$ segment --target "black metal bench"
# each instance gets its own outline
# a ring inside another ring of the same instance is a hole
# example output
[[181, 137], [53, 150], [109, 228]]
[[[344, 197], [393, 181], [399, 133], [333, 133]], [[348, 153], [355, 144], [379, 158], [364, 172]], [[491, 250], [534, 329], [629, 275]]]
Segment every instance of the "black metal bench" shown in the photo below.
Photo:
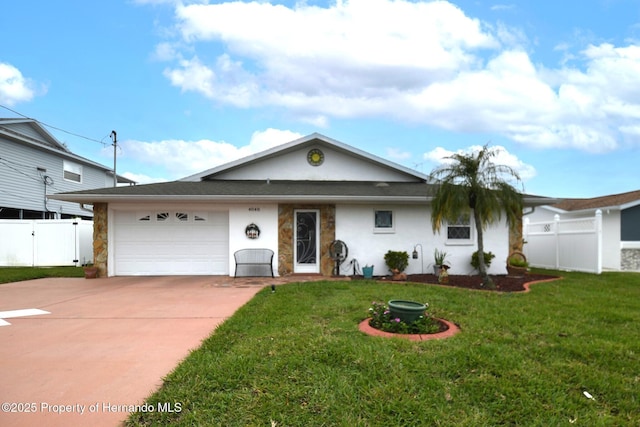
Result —
[[234, 277], [258, 277], [269, 276], [274, 277], [272, 261], [273, 261], [274, 251], [264, 248], [252, 248], [239, 250], [234, 253], [234, 257], [236, 266], [235, 270]]

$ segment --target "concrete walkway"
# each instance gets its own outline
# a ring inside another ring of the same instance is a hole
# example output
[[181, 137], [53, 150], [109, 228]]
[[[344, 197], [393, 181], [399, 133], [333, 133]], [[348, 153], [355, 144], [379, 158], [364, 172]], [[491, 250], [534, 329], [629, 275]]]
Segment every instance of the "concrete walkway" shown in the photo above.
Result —
[[[71, 278], [42, 279], [0, 285], [0, 312], [37, 308], [51, 314], [24, 315], [30, 312], [4, 313], [8, 325], [0, 326], [0, 426], [67, 426], [71, 425], [116, 426], [128, 417], [128, 406], [143, 404], [144, 400], [160, 386], [164, 377], [222, 322], [253, 297], [262, 287], [286, 282], [316, 280], [321, 277], [259, 278], [236, 279], [212, 276], [183, 277], [121, 277], [91, 280]], [[174, 402], [160, 410], [175, 410]]]

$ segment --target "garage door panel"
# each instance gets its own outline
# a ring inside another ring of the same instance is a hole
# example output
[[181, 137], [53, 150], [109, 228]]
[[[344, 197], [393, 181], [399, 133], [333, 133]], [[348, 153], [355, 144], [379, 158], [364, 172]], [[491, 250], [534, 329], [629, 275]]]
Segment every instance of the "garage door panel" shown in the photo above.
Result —
[[115, 242], [115, 251], [114, 258], [116, 275], [173, 275], [190, 274], [195, 275], [228, 274], [228, 212], [208, 212], [174, 211], [161, 209], [153, 212], [115, 211], [114, 221], [115, 229], [113, 234]]

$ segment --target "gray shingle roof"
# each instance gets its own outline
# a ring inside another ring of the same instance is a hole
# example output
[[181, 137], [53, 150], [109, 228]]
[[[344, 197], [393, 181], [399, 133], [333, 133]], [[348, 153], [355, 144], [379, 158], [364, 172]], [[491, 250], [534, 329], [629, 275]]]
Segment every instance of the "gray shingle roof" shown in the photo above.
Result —
[[338, 181], [257, 181], [214, 180], [196, 182], [180, 181], [123, 187], [104, 188], [56, 194], [50, 198], [88, 203], [105, 201], [154, 199], [155, 200], [185, 199], [196, 200], [234, 200], [243, 199], [260, 200], [296, 199], [307, 200], [335, 200], [344, 199], [351, 200], [364, 199], [371, 200], [380, 199], [425, 202], [432, 194], [433, 186], [422, 182], [390, 182], [386, 183]]

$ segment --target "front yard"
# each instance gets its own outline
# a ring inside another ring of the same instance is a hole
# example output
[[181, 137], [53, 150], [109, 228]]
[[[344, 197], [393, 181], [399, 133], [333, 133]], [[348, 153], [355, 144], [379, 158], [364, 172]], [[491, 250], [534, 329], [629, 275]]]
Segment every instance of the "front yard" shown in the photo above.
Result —
[[0, 267], [0, 284], [48, 277], [84, 277], [84, 270], [80, 267]]
[[[536, 426], [561, 425], [640, 425], [639, 399], [640, 373], [640, 275], [619, 273], [591, 274], [547, 272], [564, 276], [564, 280], [534, 285], [530, 293], [500, 293], [415, 284], [384, 283], [369, 281], [304, 283], [278, 286], [274, 293], [267, 287], [226, 322], [165, 379], [163, 387], [147, 401], [156, 408], [174, 408], [173, 412], [160, 411], [132, 414], [128, 425], [308, 426], [448, 425], [467, 426], [513, 424]], [[452, 338], [438, 341], [414, 342], [368, 336], [358, 331], [358, 322], [365, 318], [372, 301], [386, 302], [390, 299], [406, 299], [429, 303], [433, 315], [458, 323], [463, 331]]]

